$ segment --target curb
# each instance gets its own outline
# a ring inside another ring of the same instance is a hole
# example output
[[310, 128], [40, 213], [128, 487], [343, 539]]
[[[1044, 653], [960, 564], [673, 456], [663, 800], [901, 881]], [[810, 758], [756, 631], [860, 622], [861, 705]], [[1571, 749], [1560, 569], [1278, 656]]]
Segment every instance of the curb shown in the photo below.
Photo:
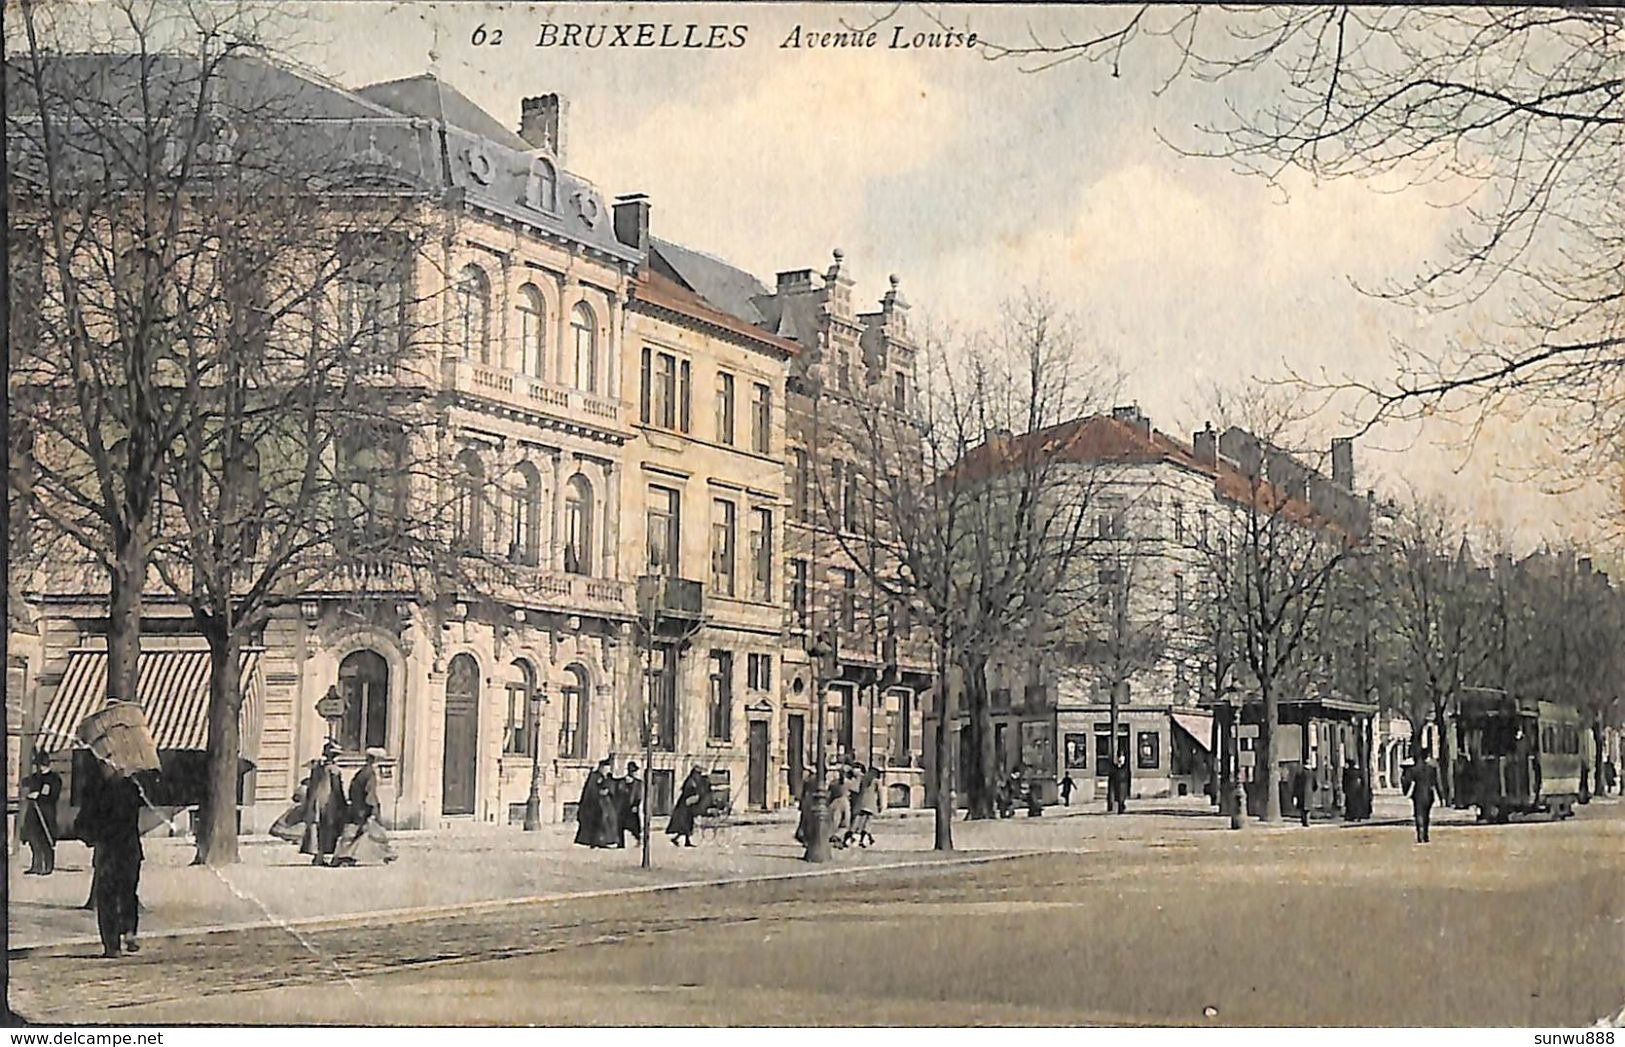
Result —
[[[297, 929], [320, 930], [339, 929], [387, 920], [396, 923], [421, 922], [451, 915], [497, 911], [512, 907], [621, 896], [631, 896], [709, 887], [722, 887], [911, 868], [967, 866], [1052, 854], [1055, 850], [1043, 849], [966, 855], [962, 857], [906, 860], [859, 866], [842, 866], [787, 872], [600, 889], [478, 901], [424, 907], [302, 917], [284, 920], [264, 920], [173, 929], [142, 936], [143, 942], [268, 929]], [[98, 936], [83, 937], [9, 947], [8, 959], [60, 955], [69, 950], [101, 945]]]

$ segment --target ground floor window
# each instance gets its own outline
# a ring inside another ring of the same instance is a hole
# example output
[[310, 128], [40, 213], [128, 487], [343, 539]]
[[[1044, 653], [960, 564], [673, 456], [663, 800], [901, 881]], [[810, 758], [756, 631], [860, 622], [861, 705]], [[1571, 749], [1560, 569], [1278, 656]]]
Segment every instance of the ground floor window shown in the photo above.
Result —
[[1142, 770], [1155, 769], [1160, 766], [1160, 741], [1158, 733], [1154, 731], [1142, 731], [1137, 733], [1137, 767]]
[[345, 750], [354, 752], [387, 745], [389, 671], [386, 660], [375, 651], [361, 650], [348, 655], [342, 662], [338, 673], [340, 694], [344, 701], [344, 710], [340, 728], [340, 743]]

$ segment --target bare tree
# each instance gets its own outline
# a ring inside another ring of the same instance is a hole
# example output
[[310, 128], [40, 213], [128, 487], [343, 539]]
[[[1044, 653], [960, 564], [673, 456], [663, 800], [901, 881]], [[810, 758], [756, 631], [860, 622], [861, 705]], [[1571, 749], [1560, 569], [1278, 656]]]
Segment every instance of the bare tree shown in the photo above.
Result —
[[1184, 152], [1222, 158], [1238, 169], [1273, 179], [1294, 168], [1321, 178], [1383, 178], [1385, 186], [1461, 185], [1463, 227], [1416, 277], [1399, 277], [1370, 293], [1434, 309], [1458, 310], [1470, 317], [1467, 335], [1446, 345], [1398, 345], [1393, 377], [1377, 382], [1330, 374], [1303, 376], [1310, 388], [1358, 393], [1365, 421], [1423, 418], [1438, 412], [1464, 412], [1477, 425], [1509, 404], [1549, 406], [1567, 423], [1580, 471], [1615, 470], [1625, 441], [1625, 265], [1625, 201], [1619, 157], [1625, 150], [1625, 53], [1620, 10], [1606, 7], [1514, 8], [1313, 6], [1241, 10], [1143, 5], [1115, 11], [1080, 13], [1076, 32], [993, 42], [991, 53], [1034, 71], [1072, 62], [1102, 63], [1117, 73], [1125, 62], [1140, 60], [1163, 74], [1233, 87], [1227, 120], [1200, 128], [1205, 141], [1174, 143]]
[[1399, 644], [1403, 662], [1394, 676], [1391, 702], [1412, 724], [1412, 751], [1419, 747], [1424, 724], [1432, 719], [1440, 742], [1446, 800], [1453, 795], [1452, 755], [1446, 751], [1449, 719], [1464, 688], [1483, 685], [1492, 649], [1486, 570], [1473, 561], [1465, 530], [1440, 503], [1414, 495], [1388, 537], [1371, 550], [1381, 604], [1381, 620]]
[[[41, 315], [19, 346], [22, 424], [33, 437], [28, 469], [16, 471], [30, 506], [55, 531], [71, 537], [110, 569], [109, 694], [134, 698], [143, 588], [155, 571], [189, 609], [211, 652], [206, 782], [197, 860], [217, 865], [235, 861], [243, 652], [277, 608], [312, 590], [433, 592], [436, 583], [471, 584], [461, 546], [447, 534], [448, 464], [431, 437], [439, 355], [413, 298], [442, 286], [419, 249], [432, 203], [378, 152], [357, 153], [349, 126], [319, 109], [325, 93], [275, 59], [265, 41], [267, 21], [248, 6], [122, 8], [124, 48], [84, 54], [51, 37], [25, 4], [30, 51], [8, 74], [21, 82], [26, 105], [11, 113], [23, 179], [16, 192], [47, 234], [30, 256], [40, 258]], [[493, 562], [473, 584], [496, 581]]]
[[1169, 642], [1164, 594], [1156, 583], [1154, 560], [1162, 552], [1160, 544], [1146, 534], [1155, 524], [1143, 507], [1125, 506], [1103, 538], [1096, 529], [1097, 547], [1078, 568], [1095, 570], [1095, 579], [1082, 581], [1091, 598], [1080, 612], [1058, 616], [1050, 628], [1058, 635], [1055, 650], [1072, 675], [1086, 677], [1085, 687], [1105, 696], [1109, 707], [1110, 758], [1117, 807], [1108, 804], [1108, 811], [1120, 813], [1127, 796], [1115, 791], [1128, 757], [1120, 741], [1120, 711], [1135, 678], [1155, 668], [1165, 656]]
[[[999, 328], [989, 337], [930, 347], [915, 411], [908, 414], [880, 411], [867, 414], [857, 450], [866, 482], [875, 488], [872, 518], [861, 521], [847, 550], [891, 607], [907, 607], [936, 643], [938, 660], [938, 846], [951, 845], [948, 769], [954, 761], [948, 743], [947, 669], [955, 669], [963, 689], [972, 762], [962, 769], [971, 818], [993, 817], [997, 759], [987, 669], [998, 649], [1030, 633], [1067, 602], [1079, 603], [1077, 563], [1092, 539], [1085, 525], [1090, 475], [1060, 454], [1067, 433], [1061, 423], [1085, 414], [1102, 380], [1083, 366], [1074, 325], [1038, 296], [1007, 306]], [[863, 549], [871, 544], [883, 553], [867, 561]]]
[[1233, 626], [1241, 660], [1257, 692], [1263, 715], [1257, 753], [1258, 773], [1262, 781], [1264, 821], [1280, 820], [1280, 795], [1274, 781], [1274, 743], [1279, 724], [1279, 703], [1284, 693], [1307, 682], [1310, 640], [1321, 615], [1329, 586], [1360, 536], [1311, 504], [1308, 488], [1315, 471], [1297, 454], [1290, 453], [1289, 433], [1297, 418], [1290, 404], [1282, 398], [1255, 391], [1220, 404], [1219, 416], [1234, 421], [1218, 440], [1240, 469], [1220, 468], [1216, 482], [1221, 508], [1200, 544], [1220, 600]]

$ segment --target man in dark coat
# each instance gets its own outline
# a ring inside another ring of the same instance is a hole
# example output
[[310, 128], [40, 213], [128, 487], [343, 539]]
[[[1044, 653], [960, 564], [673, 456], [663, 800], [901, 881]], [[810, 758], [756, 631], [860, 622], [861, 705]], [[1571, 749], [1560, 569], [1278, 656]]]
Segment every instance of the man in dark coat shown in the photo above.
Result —
[[1075, 787], [1075, 782], [1068, 771], [1059, 783], [1059, 791], [1065, 805], [1070, 807], [1070, 801], [1071, 795]]
[[100, 779], [88, 788], [76, 824], [77, 835], [92, 843], [93, 898], [104, 957], [117, 958], [123, 952], [137, 953], [139, 875], [144, 855], [140, 839], [139, 816], [145, 801], [142, 789], [134, 778], [121, 775], [110, 764], [100, 763]]
[[634, 840], [641, 841], [643, 831], [640, 813], [643, 794], [643, 786], [639, 773], [639, 765], [634, 761], [628, 761], [625, 778], [618, 779], [616, 795], [618, 830], [617, 835], [617, 847], [624, 848], [626, 844], [626, 834], [630, 832]]
[[611, 760], [605, 759], [598, 764], [585, 780], [578, 802], [577, 816], [578, 828], [574, 840], [576, 844], [597, 848], [611, 846], [618, 835], [617, 815], [613, 783], [610, 776]]
[[1430, 843], [1430, 824], [1431, 810], [1435, 798], [1442, 798], [1437, 765], [1433, 763], [1426, 748], [1420, 748], [1415, 764], [1406, 775], [1405, 792], [1412, 800], [1417, 843]]
[[60, 775], [51, 769], [49, 755], [42, 750], [35, 753], [34, 759], [35, 771], [20, 781], [23, 802], [19, 838], [30, 847], [31, 862], [26, 874], [50, 875], [54, 870], [58, 802], [62, 792], [62, 780]]
[[347, 808], [342, 777], [336, 766], [338, 747], [330, 742], [324, 749], [322, 761], [313, 767], [306, 782], [305, 797], [304, 834], [300, 853], [313, 855], [312, 865], [328, 865], [335, 852], [347, 820]]
[[681, 840], [684, 846], [693, 847], [692, 837], [698, 817], [710, 806], [710, 781], [697, 764], [691, 770], [682, 786], [665, 831], [675, 846]]
[[1293, 796], [1299, 813], [1301, 825], [1307, 828], [1310, 824], [1310, 804], [1313, 788], [1313, 772], [1307, 763], [1300, 763], [1293, 776], [1292, 785]]

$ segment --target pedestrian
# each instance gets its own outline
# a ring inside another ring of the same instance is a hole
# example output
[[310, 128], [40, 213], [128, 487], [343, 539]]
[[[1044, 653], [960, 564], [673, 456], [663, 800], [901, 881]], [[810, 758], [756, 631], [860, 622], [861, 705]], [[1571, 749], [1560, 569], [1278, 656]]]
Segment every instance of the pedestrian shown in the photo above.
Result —
[[300, 853], [312, 855], [312, 865], [323, 866], [330, 864], [343, 832], [348, 813], [342, 776], [336, 765], [340, 747], [330, 739], [324, 747], [321, 760], [312, 764], [305, 791], [304, 830]]
[[62, 790], [62, 777], [51, 768], [50, 755], [43, 750], [36, 750], [33, 759], [34, 771], [19, 783], [23, 800], [19, 838], [30, 847], [31, 863], [25, 874], [50, 875], [54, 872], [58, 805]]
[[1306, 827], [1310, 826], [1310, 798], [1313, 785], [1313, 772], [1305, 761], [1299, 764], [1293, 776], [1292, 787], [1294, 800], [1298, 808], [1301, 826]]
[[1024, 784], [1024, 792], [1026, 804], [1026, 813], [1028, 817], [1042, 817], [1043, 811], [1039, 790], [1036, 786], [1036, 782], [1029, 782]]
[[811, 838], [813, 830], [813, 801], [816, 790], [816, 774], [810, 770], [803, 773], [798, 795], [799, 813], [795, 839], [798, 843], [807, 844]]
[[643, 798], [643, 787], [639, 772], [639, 766], [634, 760], [627, 763], [626, 776], [620, 780], [617, 796], [618, 825], [617, 846], [624, 849], [626, 833], [630, 833], [635, 841], [641, 842], [643, 829], [640, 812]]
[[1603, 769], [1603, 777], [1604, 795], [1615, 792], [1617, 771], [1613, 758], [1605, 758]]
[[877, 770], [859, 765], [858, 769], [862, 772], [853, 803], [853, 815], [851, 827], [844, 838], [848, 844], [855, 839], [859, 846], [865, 848], [875, 841], [868, 828], [871, 818], [879, 813], [879, 776]]
[[[304, 819], [307, 797], [307, 787], [305, 781], [301, 781], [296, 787], [291, 799], [291, 806], [280, 815], [267, 830], [268, 834], [283, 841], [297, 845], [302, 842], [304, 833]], [[307, 775], [320, 766], [320, 761], [313, 761], [307, 771]]]
[[852, 782], [847, 772], [843, 770], [837, 772], [830, 785], [828, 806], [830, 831], [830, 841], [833, 845], [843, 848], [847, 845], [849, 831], [851, 824], [851, 802]]
[[398, 857], [381, 822], [381, 806], [377, 783], [377, 764], [388, 756], [382, 748], [370, 748], [365, 751], [365, 764], [353, 777], [349, 788], [348, 822], [335, 854], [333, 865], [350, 866], [377, 861], [388, 864]]
[[1405, 792], [1411, 797], [1417, 843], [1430, 843], [1430, 825], [1431, 811], [1435, 798], [1442, 799], [1438, 769], [1429, 756], [1429, 751], [1425, 746], [1419, 749], [1417, 760], [1406, 775]]
[[1061, 780], [1059, 784], [1059, 789], [1064, 805], [1070, 806], [1070, 798], [1075, 787], [1075, 782], [1068, 771]]
[[76, 835], [92, 843], [93, 897], [104, 958], [115, 958], [124, 953], [138, 953], [139, 878], [144, 855], [140, 838], [140, 812], [146, 801], [140, 785], [133, 777], [123, 775], [109, 762], [98, 760], [98, 779], [88, 785], [76, 823]]
[[578, 827], [574, 840], [576, 844], [596, 848], [608, 847], [615, 842], [618, 834], [616, 805], [613, 784], [611, 780], [612, 761], [606, 757], [587, 775], [578, 801], [577, 812]]
[[1110, 767], [1108, 781], [1108, 809], [1120, 814], [1126, 814], [1126, 802], [1131, 786], [1131, 774], [1126, 760], [1119, 756]]
[[693, 847], [692, 837], [699, 816], [710, 808], [711, 794], [709, 779], [698, 765], [694, 765], [684, 781], [671, 814], [665, 831], [674, 845]]

